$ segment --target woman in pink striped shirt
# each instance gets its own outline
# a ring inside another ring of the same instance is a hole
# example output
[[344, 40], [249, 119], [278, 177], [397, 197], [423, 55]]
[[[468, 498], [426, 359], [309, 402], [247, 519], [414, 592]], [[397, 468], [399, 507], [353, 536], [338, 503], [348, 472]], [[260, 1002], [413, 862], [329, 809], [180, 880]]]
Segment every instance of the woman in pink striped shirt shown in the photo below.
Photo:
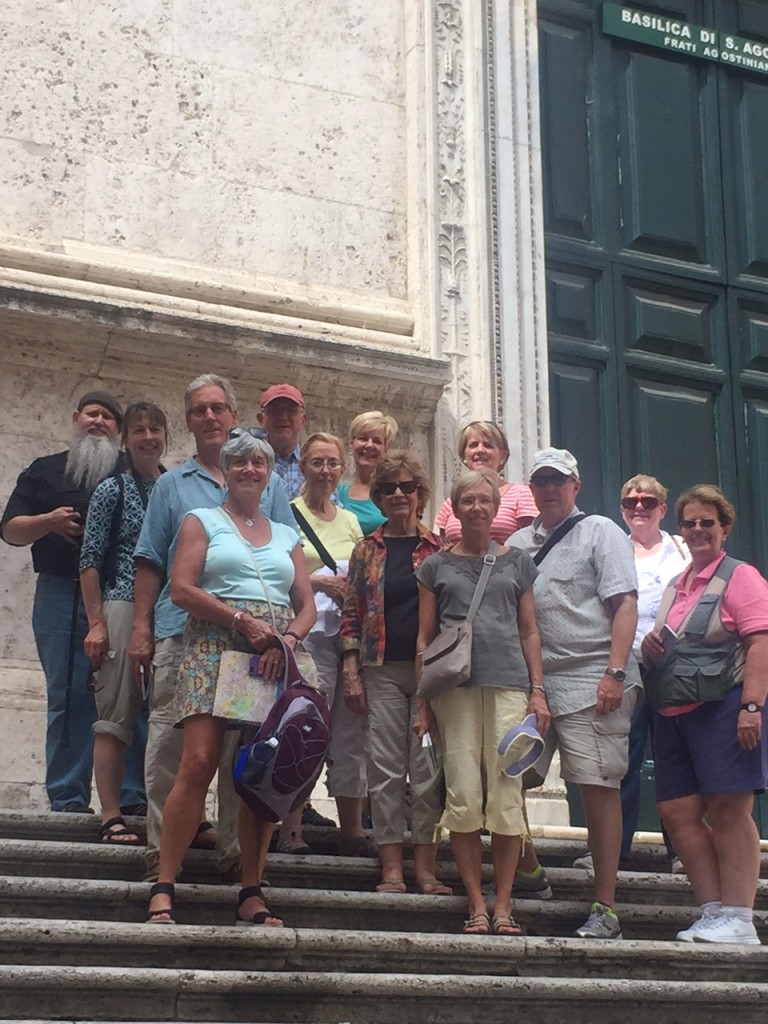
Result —
[[[501, 503], [492, 525], [491, 536], [498, 544], [503, 545], [509, 536], [521, 528], [530, 524], [538, 513], [531, 491], [527, 485], [506, 482], [500, 476], [509, 457], [509, 446], [504, 432], [492, 422], [479, 420], [471, 422], [461, 430], [458, 439], [458, 454], [463, 465], [472, 470], [489, 470], [498, 474]], [[452, 545], [460, 539], [461, 525], [453, 513], [450, 499], [446, 499], [437, 514], [435, 521], [435, 531]]]

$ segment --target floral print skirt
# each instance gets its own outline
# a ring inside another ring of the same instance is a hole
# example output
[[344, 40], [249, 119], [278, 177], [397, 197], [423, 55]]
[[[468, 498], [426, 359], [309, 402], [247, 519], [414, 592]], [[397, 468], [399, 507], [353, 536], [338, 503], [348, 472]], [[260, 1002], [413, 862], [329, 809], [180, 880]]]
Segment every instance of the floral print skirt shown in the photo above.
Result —
[[[190, 615], [187, 622], [184, 637], [184, 648], [176, 685], [175, 700], [175, 722], [178, 727], [188, 717], [200, 715], [212, 715], [221, 655], [226, 649], [247, 652], [251, 650], [245, 639], [228, 628]], [[274, 626], [282, 634], [295, 616], [289, 608], [272, 603], [276, 621], [273, 625], [268, 605], [261, 601], [224, 600], [233, 610], [242, 609]]]

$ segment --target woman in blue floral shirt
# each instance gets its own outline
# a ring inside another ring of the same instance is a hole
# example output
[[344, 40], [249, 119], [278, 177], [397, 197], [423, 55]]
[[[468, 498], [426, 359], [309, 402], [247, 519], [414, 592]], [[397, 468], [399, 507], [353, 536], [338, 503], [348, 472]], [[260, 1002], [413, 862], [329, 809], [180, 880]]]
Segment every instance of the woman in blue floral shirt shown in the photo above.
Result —
[[100, 832], [102, 842], [133, 845], [139, 842], [139, 837], [128, 830], [120, 812], [119, 800], [125, 764], [125, 750], [133, 741], [134, 728], [142, 708], [142, 693], [134, 682], [127, 653], [133, 618], [135, 567], [133, 555], [153, 484], [163, 470], [159, 462], [167, 443], [166, 415], [155, 405], [141, 401], [127, 408], [123, 426], [123, 441], [127, 457], [125, 470], [107, 478], [97, 487], [90, 502], [80, 558], [81, 589], [90, 628], [83, 645], [95, 671], [94, 688], [98, 718], [94, 725], [94, 769], [103, 822]]

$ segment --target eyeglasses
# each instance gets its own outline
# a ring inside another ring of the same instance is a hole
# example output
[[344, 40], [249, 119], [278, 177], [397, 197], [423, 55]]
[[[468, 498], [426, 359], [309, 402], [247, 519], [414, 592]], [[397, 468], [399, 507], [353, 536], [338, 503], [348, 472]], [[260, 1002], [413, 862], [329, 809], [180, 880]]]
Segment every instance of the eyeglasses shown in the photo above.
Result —
[[243, 427], [238, 426], [230, 429], [227, 435], [229, 439], [234, 439], [246, 435], [246, 434], [260, 440], [267, 440], [267, 431], [263, 428], [259, 426]]
[[337, 458], [326, 458], [316, 457], [308, 460], [308, 466], [314, 470], [320, 470], [327, 466], [331, 470], [339, 470], [342, 466], [342, 462]]
[[693, 529], [698, 525], [705, 529], [710, 529], [717, 525], [718, 521], [712, 518], [698, 518], [696, 519], [686, 519], [680, 520], [679, 524], [680, 528], [689, 530]]
[[551, 484], [557, 486], [563, 486], [573, 478], [562, 473], [556, 472], [549, 474], [539, 474], [531, 479], [531, 483], [534, 487], [541, 488]]
[[477, 505], [484, 507], [490, 507], [495, 504], [494, 499], [490, 496], [483, 496], [464, 495], [459, 498], [458, 504], [462, 508], [468, 509]]
[[228, 403], [218, 402], [202, 404], [191, 407], [188, 411], [188, 415], [197, 419], [202, 419], [209, 410], [215, 416], [221, 416], [230, 409]]
[[419, 486], [416, 480], [404, 480], [406, 481], [384, 482], [378, 484], [378, 490], [382, 496], [393, 496], [398, 489], [405, 495], [413, 494]]
[[658, 498], [651, 495], [639, 495], [635, 497], [629, 496], [621, 499], [620, 503], [622, 508], [629, 511], [634, 511], [639, 503], [644, 510], [651, 510], [657, 508], [660, 503]]

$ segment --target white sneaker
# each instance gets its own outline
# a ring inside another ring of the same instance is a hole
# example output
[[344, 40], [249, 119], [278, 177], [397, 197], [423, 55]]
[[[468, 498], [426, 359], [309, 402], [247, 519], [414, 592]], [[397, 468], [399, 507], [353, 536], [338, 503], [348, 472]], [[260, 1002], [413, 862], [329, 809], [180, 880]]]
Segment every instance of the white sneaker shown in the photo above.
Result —
[[752, 921], [745, 921], [739, 918], [719, 914], [702, 923], [694, 936], [694, 941], [698, 942], [744, 944], [754, 945], [761, 944], [754, 925]]
[[671, 861], [671, 874], [686, 874], [685, 868], [680, 858], [676, 856]]
[[593, 859], [592, 854], [588, 852], [589, 853], [575, 859], [572, 866], [575, 868], [584, 869], [591, 873], [594, 873]]
[[716, 910], [706, 909], [694, 923], [686, 929], [678, 932], [676, 938], [681, 941], [690, 942], [694, 942], [697, 936], [702, 929], [710, 924], [720, 916], [719, 908]]

